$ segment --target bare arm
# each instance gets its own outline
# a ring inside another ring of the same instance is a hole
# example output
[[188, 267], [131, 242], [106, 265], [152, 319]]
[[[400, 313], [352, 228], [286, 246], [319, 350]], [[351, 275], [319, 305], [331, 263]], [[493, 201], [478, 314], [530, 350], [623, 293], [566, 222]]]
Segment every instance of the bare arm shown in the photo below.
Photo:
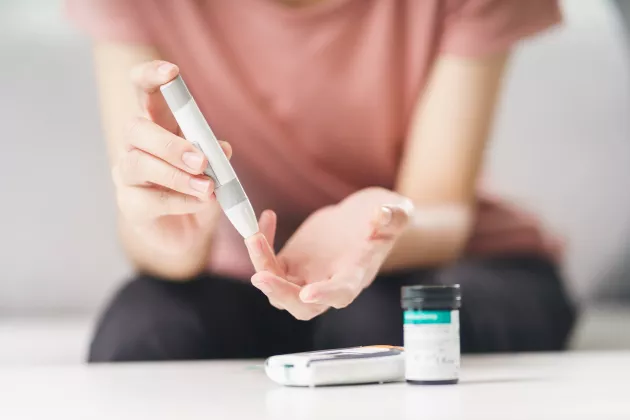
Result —
[[410, 134], [397, 180], [396, 191], [412, 199], [417, 209], [407, 230], [399, 240], [383, 267], [384, 270], [438, 264], [458, 258], [468, 237], [472, 220], [473, 203], [479, 174], [507, 59], [507, 53], [482, 58], [470, 59], [443, 55], [437, 60], [425, 91], [418, 103], [413, 116]]
[[[182, 160], [183, 154], [199, 153], [178, 135], [178, 128], [157, 90], [161, 76], [166, 81], [176, 75], [177, 69], [168, 76], [160, 73], [158, 52], [152, 47], [99, 43], [94, 46], [94, 57], [104, 129], [120, 207], [119, 225], [122, 242], [129, 256], [138, 269], [173, 279], [189, 278], [203, 269], [209, 253], [210, 235], [216, 223], [217, 205], [212, 199], [212, 185], [202, 193], [191, 188], [191, 181], [198, 181], [195, 188], [209, 181], [202, 173], [207, 161], [202, 161], [204, 166], [191, 171]], [[129, 76], [135, 74], [133, 82]]]

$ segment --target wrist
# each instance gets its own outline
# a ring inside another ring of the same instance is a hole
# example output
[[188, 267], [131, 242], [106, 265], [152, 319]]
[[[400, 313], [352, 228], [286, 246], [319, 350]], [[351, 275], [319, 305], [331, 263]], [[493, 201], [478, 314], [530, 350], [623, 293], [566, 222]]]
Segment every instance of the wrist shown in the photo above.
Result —
[[398, 240], [381, 269], [387, 271], [423, 267], [442, 264], [455, 260], [460, 257], [470, 234], [473, 220], [473, 211], [471, 206], [455, 204], [432, 205], [416, 206], [411, 213], [408, 227]]

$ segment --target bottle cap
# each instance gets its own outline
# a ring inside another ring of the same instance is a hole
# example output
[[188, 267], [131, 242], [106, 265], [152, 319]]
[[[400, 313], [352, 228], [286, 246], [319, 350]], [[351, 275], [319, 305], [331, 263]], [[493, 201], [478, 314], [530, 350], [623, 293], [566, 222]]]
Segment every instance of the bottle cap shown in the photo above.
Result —
[[402, 295], [401, 302], [403, 309], [458, 309], [461, 305], [461, 293], [460, 284], [447, 286], [424, 285], [418, 286], [407, 286], [402, 288]]

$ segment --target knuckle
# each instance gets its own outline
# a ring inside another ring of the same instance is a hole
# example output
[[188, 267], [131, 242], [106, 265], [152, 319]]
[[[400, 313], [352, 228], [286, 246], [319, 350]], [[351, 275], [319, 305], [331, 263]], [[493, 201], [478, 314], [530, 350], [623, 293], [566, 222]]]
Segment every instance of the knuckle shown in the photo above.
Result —
[[183, 190], [185, 185], [187, 184], [187, 180], [188, 176], [177, 168], [172, 167], [168, 169], [168, 174], [166, 175], [167, 179], [166, 182], [166, 186], [174, 190]]
[[175, 140], [177, 138], [174, 136], [168, 136], [165, 140], [163, 144], [163, 148], [166, 155], [167, 156], [169, 156], [173, 154], [178, 152], [178, 145]]
[[117, 169], [117, 173], [121, 180], [125, 180], [129, 181], [136, 178], [140, 170], [142, 156], [141, 152], [137, 149], [131, 149], [126, 153]]
[[136, 139], [140, 134], [142, 128], [147, 120], [144, 117], [138, 116], [132, 118], [127, 122], [125, 127], [123, 136], [127, 144], [132, 145], [136, 144]]
[[192, 206], [197, 200], [193, 197], [189, 195], [182, 195], [181, 198], [181, 202], [184, 207], [188, 208]]
[[193, 145], [183, 138], [171, 133], [162, 133], [156, 140], [159, 144], [158, 148], [161, 149], [156, 153], [163, 159], [173, 164], [178, 164], [180, 161], [184, 152], [197, 152], [197, 149]]

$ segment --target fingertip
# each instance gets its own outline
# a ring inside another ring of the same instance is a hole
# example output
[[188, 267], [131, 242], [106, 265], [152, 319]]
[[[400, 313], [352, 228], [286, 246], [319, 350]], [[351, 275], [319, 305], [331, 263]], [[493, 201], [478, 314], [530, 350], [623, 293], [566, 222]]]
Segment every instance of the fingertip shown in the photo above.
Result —
[[160, 76], [163, 77], [169, 81], [175, 78], [179, 73], [179, 67], [174, 64], [169, 62], [157, 60], [156, 63], [157, 67], [157, 71]]
[[261, 213], [260, 220], [261, 223], [271, 223], [275, 221], [277, 217], [276, 213], [273, 210], [267, 209]]
[[220, 145], [223, 150], [225, 154], [228, 159], [231, 159], [233, 152], [232, 146], [228, 142], [224, 141], [220, 141]]
[[179, 73], [179, 68], [175, 64], [161, 60], [154, 60], [140, 64], [132, 68], [130, 73], [131, 82], [141, 89], [149, 93], [156, 91], [159, 86], [173, 80]]
[[318, 296], [317, 291], [313, 285], [308, 285], [304, 287], [303, 287], [299, 294], [299, 297], [302, 302], [307, 303], [317, 303], [318, 299]]
[[276, 214], [272, 211], [267, 209], [260, 214], [259, 221], [259, 225], [260, 233], [262, 233], [271, 248], [274, 248], [276, 225], [277, 227], [277, 218]]
[[260, 290], [267, 295], [271, 294], [273, 292], [273, 288], [268, 280], [268, 279], [263, 276], [260, 275], [263, 273], [256, 273], [253, 277], [252, 275], [251, 281], [252, 285], [259, 289]]

